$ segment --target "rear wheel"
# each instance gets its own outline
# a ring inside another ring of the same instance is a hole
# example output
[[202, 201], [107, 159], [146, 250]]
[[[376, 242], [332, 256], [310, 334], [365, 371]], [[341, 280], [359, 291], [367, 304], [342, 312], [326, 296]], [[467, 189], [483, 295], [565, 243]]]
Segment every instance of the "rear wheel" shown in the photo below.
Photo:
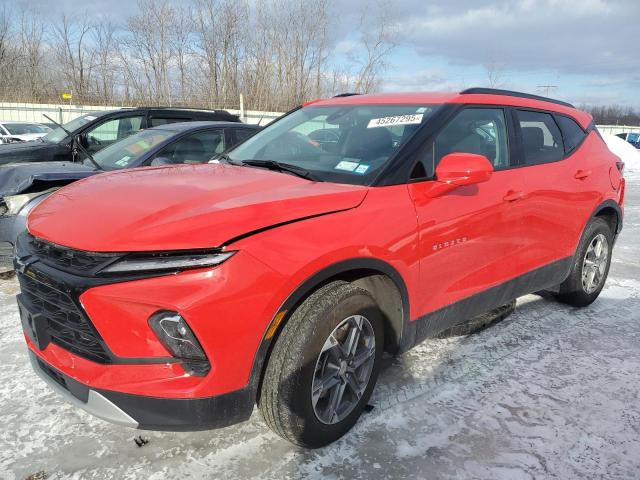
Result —
[[265, 372], [258, 406], [267, 425], [279, 435], [297, 445], [314, 448], [333, 442], [346, 433], [356, 422], [365, 407], [377, 380], [383, 344], [382, 314], [368, 291], [341, 281], [326, 285], [307, 298], [294, 312], [276, 341]]
[[578, 307], [586, 306], [592, 303], [599, 295], [604, 286], [610, 267], [613, 242], [613, 234], [608, 223], [603, 218], [594, 218], [586, 227], [576, 253], [569, 276], [560, 286], [557, 297], [561, 302]]

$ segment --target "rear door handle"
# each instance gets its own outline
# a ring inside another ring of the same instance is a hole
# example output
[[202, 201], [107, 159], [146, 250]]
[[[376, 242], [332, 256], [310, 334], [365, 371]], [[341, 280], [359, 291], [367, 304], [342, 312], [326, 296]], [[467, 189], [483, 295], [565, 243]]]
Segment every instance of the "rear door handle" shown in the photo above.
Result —
[[507, 193], [503, 198], [503, 200], [507, 202], [511, 202], [516, 201], [523, 198], [524, 196], [524, 192], [520, 191], [515, 191], [511, 190], [507, 192]]
[[575, 173], [574, 178], [579, 179], [584, 179], [590, 176], [592, 172], [589, 170], [579, 170]]

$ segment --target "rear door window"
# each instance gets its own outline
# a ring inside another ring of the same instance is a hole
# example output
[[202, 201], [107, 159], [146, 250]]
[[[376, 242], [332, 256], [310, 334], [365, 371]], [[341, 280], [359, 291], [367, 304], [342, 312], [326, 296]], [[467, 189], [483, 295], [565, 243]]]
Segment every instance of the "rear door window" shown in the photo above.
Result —
[[525, 164], [532, 165], [558, 161], [564, 158], [565, 152], [561, 132], [552, 115], [547, 113], [530, 111], [518, 110], [517, 113], [523, 146], [524, 160]]

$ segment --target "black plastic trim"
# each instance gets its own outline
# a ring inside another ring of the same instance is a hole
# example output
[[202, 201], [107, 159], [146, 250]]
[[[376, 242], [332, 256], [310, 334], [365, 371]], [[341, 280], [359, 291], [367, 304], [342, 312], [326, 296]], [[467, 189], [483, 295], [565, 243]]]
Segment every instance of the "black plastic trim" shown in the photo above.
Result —
[[469, 94], [484, 94], [506, 96], [536, 100], [565, 106], [571, 108], [576, 108], [572, 104], [562, 101], [542, 96], [520, 92], [500, 89], [486, 88], [474, 87], [458, 92], [462, 95]]
[[420, 317], [410, 323], [407, 330], [413, 330], [414, 344], [406, 345], [407, 349], [449, 328], [469, 320], [474, 317], [506, 304], [521, 296], [538, 291], [548, 289], [564, 281], [569, 274], [573, 261], [573, 257], [567, 257], [526, 273], [506, 282]]
[[[130, 394], [109, 390], [93, 389], [121, 409], [138, 423], [137, 429], [165, 431], [196, 431], [220, 428], [245, 421], [251, 416], [255, 403], [255, 389], [246, 388], [211, 397], [181, 398], [169, 398], [153, 397]], [[77, 381], [43, 361], [30, 351], [30, 355], [35, 355], [38, 366], [44, 373], [82, 403], [87, 403], [89, 395], [90, 387]]]
[[131, 417], [138, 422], [138, 429], [162, 431], [197, 431], [221, 428], [249, 420], [255, 404], [255, 389], [245, 388], [216, 396], [197, 398], [165, 398], [141, 396], [106, 390], [95, 390], [116, 405]]
[[606, 208], [612, 208], [616, 212], [617, 218], [617, 228], [615, 234], [619, 234], [622, 230], [623, 226], [623, 215], [622, 210], [619, 204], [613, 200], [608, 199], [601, 203], [594, 211], [589, 219], [589, 221], [595, 217]]

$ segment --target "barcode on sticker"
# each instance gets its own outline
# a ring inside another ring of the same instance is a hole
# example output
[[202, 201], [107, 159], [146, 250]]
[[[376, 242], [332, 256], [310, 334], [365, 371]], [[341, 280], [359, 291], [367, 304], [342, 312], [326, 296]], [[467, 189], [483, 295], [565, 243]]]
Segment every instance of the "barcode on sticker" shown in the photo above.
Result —
[[371, 119], [368, 124], [367, 128], [372, 128], [388, 126], [399, 125], [403, 125], [420, 124], [423, 118], [423, 114], [411, 114], [407, 115], [403, 115], [384, 117], [375, 119]]

